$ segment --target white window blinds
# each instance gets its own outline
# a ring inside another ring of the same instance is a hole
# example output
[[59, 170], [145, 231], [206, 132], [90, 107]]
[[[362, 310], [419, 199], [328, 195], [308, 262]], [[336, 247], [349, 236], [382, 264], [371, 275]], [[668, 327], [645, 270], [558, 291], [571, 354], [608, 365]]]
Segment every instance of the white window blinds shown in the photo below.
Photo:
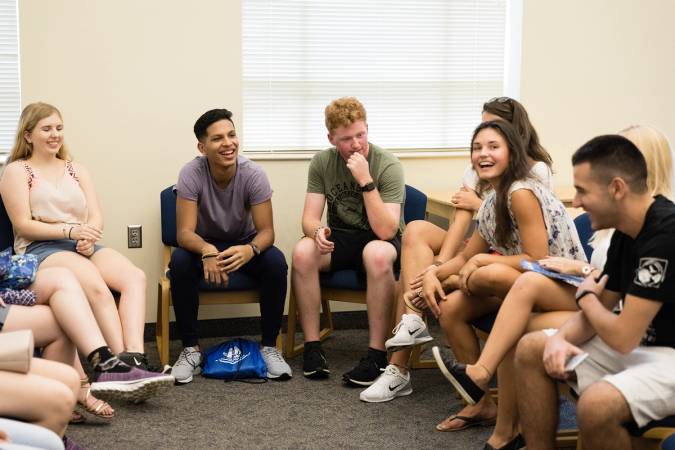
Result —
[[18, 31], [18, 11], [17, 0], [0, 0], [0, 163], [4, 162], [13, 144], [14, 136], [20, 111], [20, 83], [19, 60]]
[[[248, 151], [293, 151], [322, 149], [328, 146], [323, 113], [325, 106], [333, 99], [347, 95], [358, 97], [367, 109], [371, 142], [390, 149], [443, 149], [466, 148], [472, 131], [479, 121], [482, 104], [489, 98], [505, 94], [505, 73], [513, 73], [506, 63], [507, 45], [520, 45], [519, 32], [515, 40], [507, 24], [509, 0], [284, 0], [243, 0], [243, 148]], [[520, 49], [515, 49], [511, 54], [520, 55]]]

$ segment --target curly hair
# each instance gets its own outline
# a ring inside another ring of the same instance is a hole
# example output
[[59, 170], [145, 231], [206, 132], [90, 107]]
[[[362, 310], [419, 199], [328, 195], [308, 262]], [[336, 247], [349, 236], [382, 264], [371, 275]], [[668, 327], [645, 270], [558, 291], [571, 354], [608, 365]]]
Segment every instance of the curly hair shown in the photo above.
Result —
[[[26, 140], [25, 134], [32, 132], [40, 121], [56, 113], [63, 121], [61, 113], [55, 106], [41, 102], [36, 102], [26, 106], [21, 113], [16, 133], [14, 145], [12, 149], [7, 163], [22, 159], [28, 159], [32, 156], [33, 150], [33, 145]], [[57, 158], [64, 160], [70, 160], [71, 156], [64, 141], [56, 155]]]
[[353, 97], [343, 97], [332, 101], [325, 109], [325, 124], [328, 131], [332, 133], [338, 128], [342, 126], [348, 126], [360, 120], [367, 121], [367, 116], [365, 108], [357, 98]]

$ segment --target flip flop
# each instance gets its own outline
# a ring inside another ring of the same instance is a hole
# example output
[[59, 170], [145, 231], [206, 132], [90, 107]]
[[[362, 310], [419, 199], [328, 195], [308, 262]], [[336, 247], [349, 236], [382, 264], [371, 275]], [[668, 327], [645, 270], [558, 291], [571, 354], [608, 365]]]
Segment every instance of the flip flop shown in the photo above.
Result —
[[[436, 426], [436, 430], [443, 432], [453, 432], [462, 430], [478, 426], [493, 426], [496, 422], [496, 418], [492, 418], [486, 419], [464, 416], [455, 414], [448, 417]], [[441, 423], [453, 421], [454, 420], [460, 420], [464, 422], [463, 426], [456, 428], [445, 428], [441, 427]]]

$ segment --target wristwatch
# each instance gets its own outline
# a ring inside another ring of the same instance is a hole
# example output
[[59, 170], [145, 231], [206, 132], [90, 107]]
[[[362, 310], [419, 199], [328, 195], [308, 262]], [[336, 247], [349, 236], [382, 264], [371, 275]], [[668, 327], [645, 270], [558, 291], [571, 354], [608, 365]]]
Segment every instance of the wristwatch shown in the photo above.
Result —
[[365, 185], [359, 187], [360, 192], [369, 192], [374, 190], [375, 188], [375, 186], [374, 182], [371, 181]]
[[255, 243], [251, 242], [249, 242], [248, 245], [252, 248], [254, 255], [255, 256], [259, 255], [261, 252], [259, 248]]

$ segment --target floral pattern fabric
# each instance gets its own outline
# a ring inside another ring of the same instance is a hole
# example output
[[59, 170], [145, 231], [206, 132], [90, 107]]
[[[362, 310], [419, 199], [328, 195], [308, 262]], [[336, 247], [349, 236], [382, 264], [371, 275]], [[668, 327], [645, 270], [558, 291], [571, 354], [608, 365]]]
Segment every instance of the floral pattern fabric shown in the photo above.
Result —
[[496, 191], [489, 191], [477, 214], [478, 224], [478, 231], [481, 236], [490, 246], [494, 250], [503, 255], [515, 255], [523, 253], [522, 248], [522, 242], [516, 221], [511, 206], [511, 196], [516, 190], [525, 189], [531, 190], [540, 204], [548, 236], [548, 255], [584, 261], [586, 259], [574, 222], [562, 203], [553, 192], [535, 179], [527, 179], [514, 182], [509, 189], [508, 204], [509, 215], [513, 224], [513, 229], [508, 244], [504, 246], [498, 245], [495, 238], [496, 220], [495, 206], [496, 202]]

